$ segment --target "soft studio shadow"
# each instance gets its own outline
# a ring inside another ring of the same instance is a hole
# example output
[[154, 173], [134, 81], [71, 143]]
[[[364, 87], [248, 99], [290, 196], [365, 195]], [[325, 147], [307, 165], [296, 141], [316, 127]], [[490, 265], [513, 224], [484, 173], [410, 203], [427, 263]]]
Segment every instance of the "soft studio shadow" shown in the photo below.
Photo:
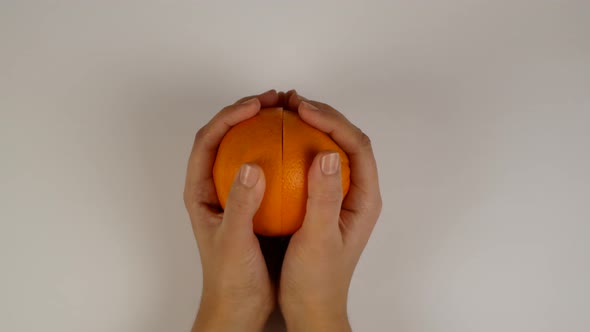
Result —
[[[284, 257], [290, 240], [290, 236], [278, 237], [272, 237], [258, 236], [262, 252], [264, 256], [271, 279], [275, 286], [279, 284], [281, 270]], [[275, 332], [286, 331], [284, 319], [278, 306], [270, 316], [264, 331], [267, 332]]]

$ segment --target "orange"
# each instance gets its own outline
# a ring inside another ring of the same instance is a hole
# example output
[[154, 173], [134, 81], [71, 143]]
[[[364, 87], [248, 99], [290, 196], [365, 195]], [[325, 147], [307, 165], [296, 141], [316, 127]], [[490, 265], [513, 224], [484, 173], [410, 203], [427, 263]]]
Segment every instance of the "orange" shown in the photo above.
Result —
[[314, 158], [320, 151], [331, 150], [339, 152], [341, 161], [343, 195], [347, 194], [350, 183], [350, 171], [348, 156], [328, 135], [303, 122], [296, 112], [288, 111], [281, 108], [263, 109], [255, 116], [236, 125], [228, 131], [219, 146], [213, 169], [213, 177], [220, 204], [224, 208], [235, 176], [242, 164], [250, 162], [258, 164], [264, 172], [266, 183], [265, 193], [259, 209], [254, 217], [253, 224], [255, 233], [267, 236], [278, 236], [291, 234], [301, 227], [305, 214], [307, 198], [307, 173]]

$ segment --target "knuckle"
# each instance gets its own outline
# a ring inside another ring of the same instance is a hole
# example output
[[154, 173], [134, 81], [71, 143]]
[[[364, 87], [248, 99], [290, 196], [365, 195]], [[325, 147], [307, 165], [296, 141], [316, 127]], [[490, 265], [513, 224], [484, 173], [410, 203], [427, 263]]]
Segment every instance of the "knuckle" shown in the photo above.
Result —
[[193, 207], [198, 204], [206, 197], [210, 196], [207, 186], [198, 183], [194, 184], [187, 184], [184, 190], [183, 195], [183, 200], [186, 208], [188, 209]]
[[369, 136], [359, 129], [358, 139], [359, 145], [362, 148], [370, 149], [372, 145], [372, 142]]
[[240, 104], [234, 104], [232, 105], [228, 105], [222, 108], [220, 112], [217, 114], [224, 114], [232, 111], [238, 108]]
[[370, 203], [365, 207], [365, 210], [368, 216], [372, 216], [371, 217], [374, 221], [378, 221], [377, 220], [381, 214], [381, 210], [383, 209], [383, 203], [380, 197]]
[[331, 113], [335, 113], [338, 114], [339, 112], [332, 106], [328, 104], [313, 100], [315, 101], [310, 101], [316, 104], [319, 108], [325, 111], [327, 111]]
[[362, 204], [360, 211], [362, 211], [364, 215], [370, 216], [376, 219], [381, 213], [383, 205], [382, 198], [379, 196], [375, 198], [368, 201], [363, 204]]
[[383, 202], [381, 196], [380, 196], [376, 199], [375, 204], [375, 211], [376, 215], [380, 215], [382, 211], [383, 206]]
[[238, 195], [237, 193], [233, 193], [228, 199], [227, 206], [233, 210], [236, 211], [249, 211], [252, 204], [251, 203], [251, 199], [242, 195]]
[[322, 204], [340, 204], [342, 201], [342, 191], [339, 189], [328, 189], [330, 190], [325, 190], [314, 192], [310, 194], [309, 199], [315, 202]]
[[191, 186], [186, 186], [183, 192], [183, 199], [185, 206], [186, 209], [190, 211], [198, 202], [198, 192], [195, 191], [196, 188], [191, 188]]
[[204, 126], [198, 130], [195, 136], [195, 146], [209, 146], [215, 143], [214, 140], [211, 135], [212, 133], [210, 128], [211, 126], [211, 121], [210, 123]]
[[186, 208], [188, 209], [192, 206], [193, 202], [194, 201], [193, 196], [189, 191], [185, 190], [183, 192], [183, 201]]
[[245, 200], [240, 199], [236, 199], [231, 202], [231, 205], [234, 210], [243, 211], [248, 209], [249, 205]]
[[199, 143], [207, 139], [209, 130], [207, 125], [205, 125], [198, 130], [195, 136], [195, 142]]

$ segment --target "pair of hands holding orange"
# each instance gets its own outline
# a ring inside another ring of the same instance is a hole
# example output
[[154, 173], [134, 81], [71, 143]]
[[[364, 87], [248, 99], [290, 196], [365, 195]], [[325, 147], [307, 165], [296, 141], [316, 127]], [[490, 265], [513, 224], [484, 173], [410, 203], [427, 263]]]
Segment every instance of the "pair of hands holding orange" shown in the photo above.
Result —
[[[369, 138], [331, 106], [301, 97], [294, 90], [285, 93], [272, 90], [262, 94], [243, 98], [234, 104], [224, 108], [207, 124], [198, 131], [189, 161], [184, 194], [184, 199], [199, 248], [203, 273], [203, 287], [200, 307], [193, 331], [260, 331], [273, 309], [279, 304], [289, 330], [298, 331], [345, 331], [350, 329], [347, 316], [347, 295], [353, 272], [381, 211], [381, 202], [376, 163]], [[283, 261], [280, 279], [277, 286], [271, 279], [257, 238], [253, 231], [252, 220], [263, 198], [265, 187], [264, 173], [259, 166], [252, 164], [244, 165], [236, 176], [227, 200], [225, 209], [222, 213], [211, 174], [217, 149], [222, 139], [232, 126], [256, 115], [260, 109], [277, 106], [296, 111], [304, 122], [328, 134], [348, 154], [351, 170], [349, 191], [343, 201], [340, 167], [327, 168], [331, 152], [322, 152], [317, 155], [308, 171], [308, 199], [305, 218], [301, 227], [291, 238]]]

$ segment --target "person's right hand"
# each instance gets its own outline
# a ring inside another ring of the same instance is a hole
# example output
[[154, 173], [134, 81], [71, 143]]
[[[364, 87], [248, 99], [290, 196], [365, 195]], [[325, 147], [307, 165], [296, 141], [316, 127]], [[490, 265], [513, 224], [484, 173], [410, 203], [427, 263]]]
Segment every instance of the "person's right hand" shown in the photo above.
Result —
[[343, 331], [350, 330], [347, 314], [347, 301], [348, 291], [353, 272], [381, 211], [382, 204], [378, 180], [377, 168], [370, 140], [363, 132], [351, 123], [340, 113], [329, 105], [299, 97], [294, 91], [287, 94], [286, 101], [290, 109], [297, 110], [303, 121], [316, 128], [329, 134], [334, 140], [349, 156], [351, 173], [351, 182], [349, 191], [344, 201], [342, 193], [340, 162], [338, 152], [324, 151], [317, 155], [310, 168], [308, 175], [308, 198], [306, 215], [301, 228], [291, 238], [282, 267], [279, 294], [279, 302], [289, 331]]

